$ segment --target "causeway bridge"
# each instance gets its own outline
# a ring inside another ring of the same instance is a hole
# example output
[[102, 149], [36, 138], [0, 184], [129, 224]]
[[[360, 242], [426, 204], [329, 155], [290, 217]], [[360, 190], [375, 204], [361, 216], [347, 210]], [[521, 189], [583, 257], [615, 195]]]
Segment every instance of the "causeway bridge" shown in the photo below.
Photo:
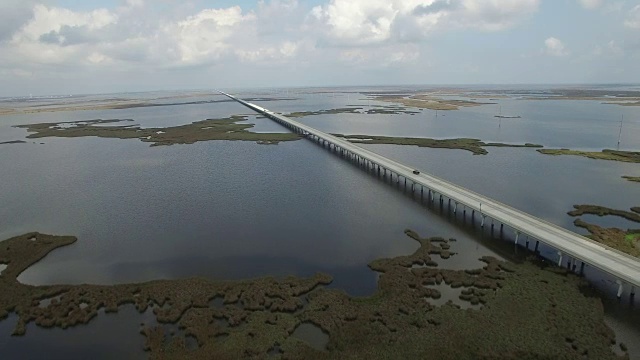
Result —
[[495, 222], [499, 223], [501, 233], [505, 225], [514, 230], [516, 245], [521, 235], [528, 235], [527, 248], [529, 239], [535, 240], [535, 251], [541, 242], [558, 250], [558, 266], [562, 265], [563, 257], [567, 258], [567, 266], [575, 271], [577, 262], [581, 262], [579, 273], [583, 272], [585, 263], [613, 276], [618, 284], [617, 297], [621, 297], [625, 287], [629, 287], [630, 297], [634, 297], [636, 288], [640, 286], [640, 260], [629, 255], [531, 215], [447, 181], [415, 169], [358, 146], [344, 139], [328, 134], [259, 106], [223, 92], [219, 92], [224, 95], [300, 134], [307, 138], [320, 144], [344, 158], [357, 163], [379, 176], [385, 177], [389, 176], [391, 181], [395, 180], [399, 184], [403, 179], [405, 188], [409, 185], [412, 192], [420, 191], [421, 199], [426, 193], [427, 199], [433, 203], [437, 200], [441, 207], [445, 200], [455, 214], [460, 206], [465, 215], [468, 209], [474, 218], [476, 212], [481, 219], [481, 226], [484, 227], [486, 218], [490, 219], [492, 231]]

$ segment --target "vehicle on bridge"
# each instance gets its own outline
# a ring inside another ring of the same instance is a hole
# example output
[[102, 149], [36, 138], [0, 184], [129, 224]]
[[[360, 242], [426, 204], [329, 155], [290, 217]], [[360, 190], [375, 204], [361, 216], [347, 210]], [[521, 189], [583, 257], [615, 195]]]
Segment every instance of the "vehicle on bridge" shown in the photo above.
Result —
[[416, 170], [413, 170], [413, 174], [417, 174], [416, 175], [420, 174], [420, 171]]

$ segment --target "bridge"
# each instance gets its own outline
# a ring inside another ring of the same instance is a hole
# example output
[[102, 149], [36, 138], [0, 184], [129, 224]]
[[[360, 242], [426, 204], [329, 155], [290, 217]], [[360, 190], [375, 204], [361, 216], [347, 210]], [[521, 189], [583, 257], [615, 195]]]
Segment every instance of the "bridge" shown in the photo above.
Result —
[[391, 181], [395, 180], [399, 184], [403, 178], [405, 189], [409, 184], [412, 192], [419, 191], [422, 199], [426, 189], [427, 199], [433, 203], [438, 199], [441, 207], [446, 199], [450, 208], [453, 201], [453, 213], [457, 212], [460, 205], [465, 215], [468, 208], [473, 218], [477, 212], [482, 219], [481, 226], [484, 227], [486, 218], [491, 219], [493, 231], [494, 222], [499, 222], [501, 233], [505, 225], [514, 230], [516, 245], [521, 235], [526, 235], [531, 239], [536, 240], [535, 251], [538, 250], [539, 241], [558, 250], [558, 266], [562, 265], [563, 256], [567, 257], [567, 267], [575, 269], [578, 259], [581, 263], [580, 273], [583, 272], [585, 263], [599, 269], [615, 278], [618, 285], [617, 297], [621, 297], [625, 286], [629, 286], [631, 298], [635, 295], [635, 288], [640, 286], [640, 260], [622, 252], [516, 209], [452, 183], [407, 166], [356, 145], [346, 140], [323, 132], [254, 104], [220, 91], [220, 93], [283, 125], [292, 131], [320, 144], [344, 158], [357, 163], [380, 176], [385, 177], [389, 176]]

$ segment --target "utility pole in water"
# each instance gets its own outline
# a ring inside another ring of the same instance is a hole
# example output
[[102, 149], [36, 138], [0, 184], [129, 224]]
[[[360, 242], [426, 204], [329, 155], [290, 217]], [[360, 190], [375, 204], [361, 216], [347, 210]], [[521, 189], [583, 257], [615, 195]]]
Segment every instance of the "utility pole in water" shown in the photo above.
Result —
[[621, 118], [619, 131], [619, 135], [617, 145], [617, 150], [620, 150], [621, 135], [623, 122], [624, 116], [622, 113]]

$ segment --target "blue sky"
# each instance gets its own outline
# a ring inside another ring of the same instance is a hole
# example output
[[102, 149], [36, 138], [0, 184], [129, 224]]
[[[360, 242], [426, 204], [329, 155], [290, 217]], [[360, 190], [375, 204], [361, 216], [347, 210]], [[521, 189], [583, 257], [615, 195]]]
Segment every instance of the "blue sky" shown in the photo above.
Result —
[[83, 93], [171, 89], [398, 84], [639, 83], [640, 74], [640, 0], [285, 0], [239, 1], [106, 0], [94, 1], [64, 0], [2, 0], [0, 7], [0, 96], [27, 94]]

